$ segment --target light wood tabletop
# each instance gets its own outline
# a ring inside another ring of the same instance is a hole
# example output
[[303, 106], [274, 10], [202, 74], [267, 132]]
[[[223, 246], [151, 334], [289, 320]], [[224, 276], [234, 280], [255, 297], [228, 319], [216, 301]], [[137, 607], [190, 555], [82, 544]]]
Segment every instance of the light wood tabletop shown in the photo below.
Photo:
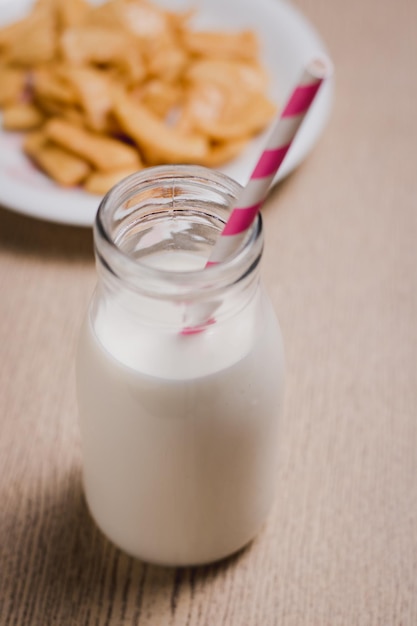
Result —
[[329, 48], [335, 67], [335, 101], [330, 121], [317, 146], [301, 166], [272, 192], [263, 211], [266, 235], [262, 273], [281, 323], [286, 352], [286, 393], [280, 433], [276, 501], [265, 527], [249, 547], [223, 562], [199, 568], [165, 569], [133, 560], [112, 546], [98, 531], [87, 510], [82, 491], [80, 442], [74, 380], [74, 357], [77, 334], [96, 280], [91, 229], [49, 224], [0, 208], [0, 626], [75, 625], [278, 626], [416, 626], [417, 620], [417, 2], [413, 0], [296, 0], [296, 5], [317, 28]]

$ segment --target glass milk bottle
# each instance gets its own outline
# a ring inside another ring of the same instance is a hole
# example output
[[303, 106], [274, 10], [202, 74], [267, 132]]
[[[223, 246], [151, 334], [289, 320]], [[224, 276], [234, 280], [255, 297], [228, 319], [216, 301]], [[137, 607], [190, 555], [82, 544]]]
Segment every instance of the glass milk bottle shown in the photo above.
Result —
[[127, 178], [110, 191], [101, 203], [94, 228], [94, 236], [98, 282], [80, 337], [77, 359], [77, 389], [82, 440], [85, 494], [92, 515], [103, 532], [123, 550], [146, 561], [174, 566], [201, 564], [223, 558], [247, 544], [261, 528], [272, 505], [276, 485], [278, 429], [283, 383], [283, 352], [279, 325], [259, 277], [263, 243], [262, 220], [257, 218], [241, 248], [223, 263], [204, 268], [212, 247], [229, 214], [230, 207], [240, 188], [238, 184], [220, 173], [194, 166], [163, 166], [145, 170]]

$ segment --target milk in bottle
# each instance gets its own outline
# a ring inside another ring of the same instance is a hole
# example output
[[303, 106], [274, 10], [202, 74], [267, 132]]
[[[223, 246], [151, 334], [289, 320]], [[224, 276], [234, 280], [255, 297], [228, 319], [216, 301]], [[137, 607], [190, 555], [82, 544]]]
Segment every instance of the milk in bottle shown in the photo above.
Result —
[[197, 167], [156, 167], [128, 178], [111, 191], [100, 207], [94, 232], [99, 282], [81, 332], [77, 358], [77, 386], [82, 438], [85, 494], [92, 515], [105, 534], [125, 551], [146, 561], [169, 565], [192, 565], [213, 561], [231, 554], [249, 542], [262, 526], [273, 502], [276, 479], [279, 414], [282, 400], [283, 354], [280, 332], [275, 314], [258, 277], [263, 243], [261, 219], [255, 224], [241, 250], [222, 264], [204, 269], [209, 252], [226, 218], [239, 185], [220, 174]]

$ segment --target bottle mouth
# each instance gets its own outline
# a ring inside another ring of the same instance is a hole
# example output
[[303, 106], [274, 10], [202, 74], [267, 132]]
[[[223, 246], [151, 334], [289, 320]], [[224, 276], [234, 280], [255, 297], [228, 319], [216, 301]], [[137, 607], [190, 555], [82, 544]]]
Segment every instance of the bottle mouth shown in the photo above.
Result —
[[[213, 246], [227, 220], [234, 202], [242, 187], [238, 183], [222, 173], [199, 166], [176, 165], [152, 167], [133, 174], [119, 183], [108, 192], [99, 206], [94, 226], [94, 240], [97, 263], [110, 276], [116, 277], [132, 290], [160, 297], [183, 298], [188, 294], [215, 292], [240, 281], [254, 270], [260, 261], [263, 245], [262, 218], [258, 216], [238, 249], [220, 263], [204, 267]], [[180, 262], [185, 253], [186, 263]]]

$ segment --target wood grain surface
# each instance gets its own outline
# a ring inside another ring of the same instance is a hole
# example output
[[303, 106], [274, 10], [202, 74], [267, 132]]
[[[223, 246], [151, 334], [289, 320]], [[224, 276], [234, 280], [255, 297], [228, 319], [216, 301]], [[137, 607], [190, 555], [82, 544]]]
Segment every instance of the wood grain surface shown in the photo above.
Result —
[[417, 626], [417, 115], [417, 3], [413, 0], [297, 0], [297, 5], [317, 27], [328, 44], [336, 67], [336, 99], [332, 118], [320, 142], [306, 162], [271, 194], [264, 211], [267, 239], [262, 271], [282, 325], [286, 348], [287, 384], [279, 447], [280, 467], [276, 482], [276, 504], [266, 526], [250, 547], [222, 563], [194, 569], [162, 569], [131, 560], [107, 542], [91, 521], [82, 495], [80, 447], [73, 373], [74, 350], [79, 326], [95, 283], [91, 231], [48, 224], [0, 209], [0, 626], [86, 625], [200, 626]]

